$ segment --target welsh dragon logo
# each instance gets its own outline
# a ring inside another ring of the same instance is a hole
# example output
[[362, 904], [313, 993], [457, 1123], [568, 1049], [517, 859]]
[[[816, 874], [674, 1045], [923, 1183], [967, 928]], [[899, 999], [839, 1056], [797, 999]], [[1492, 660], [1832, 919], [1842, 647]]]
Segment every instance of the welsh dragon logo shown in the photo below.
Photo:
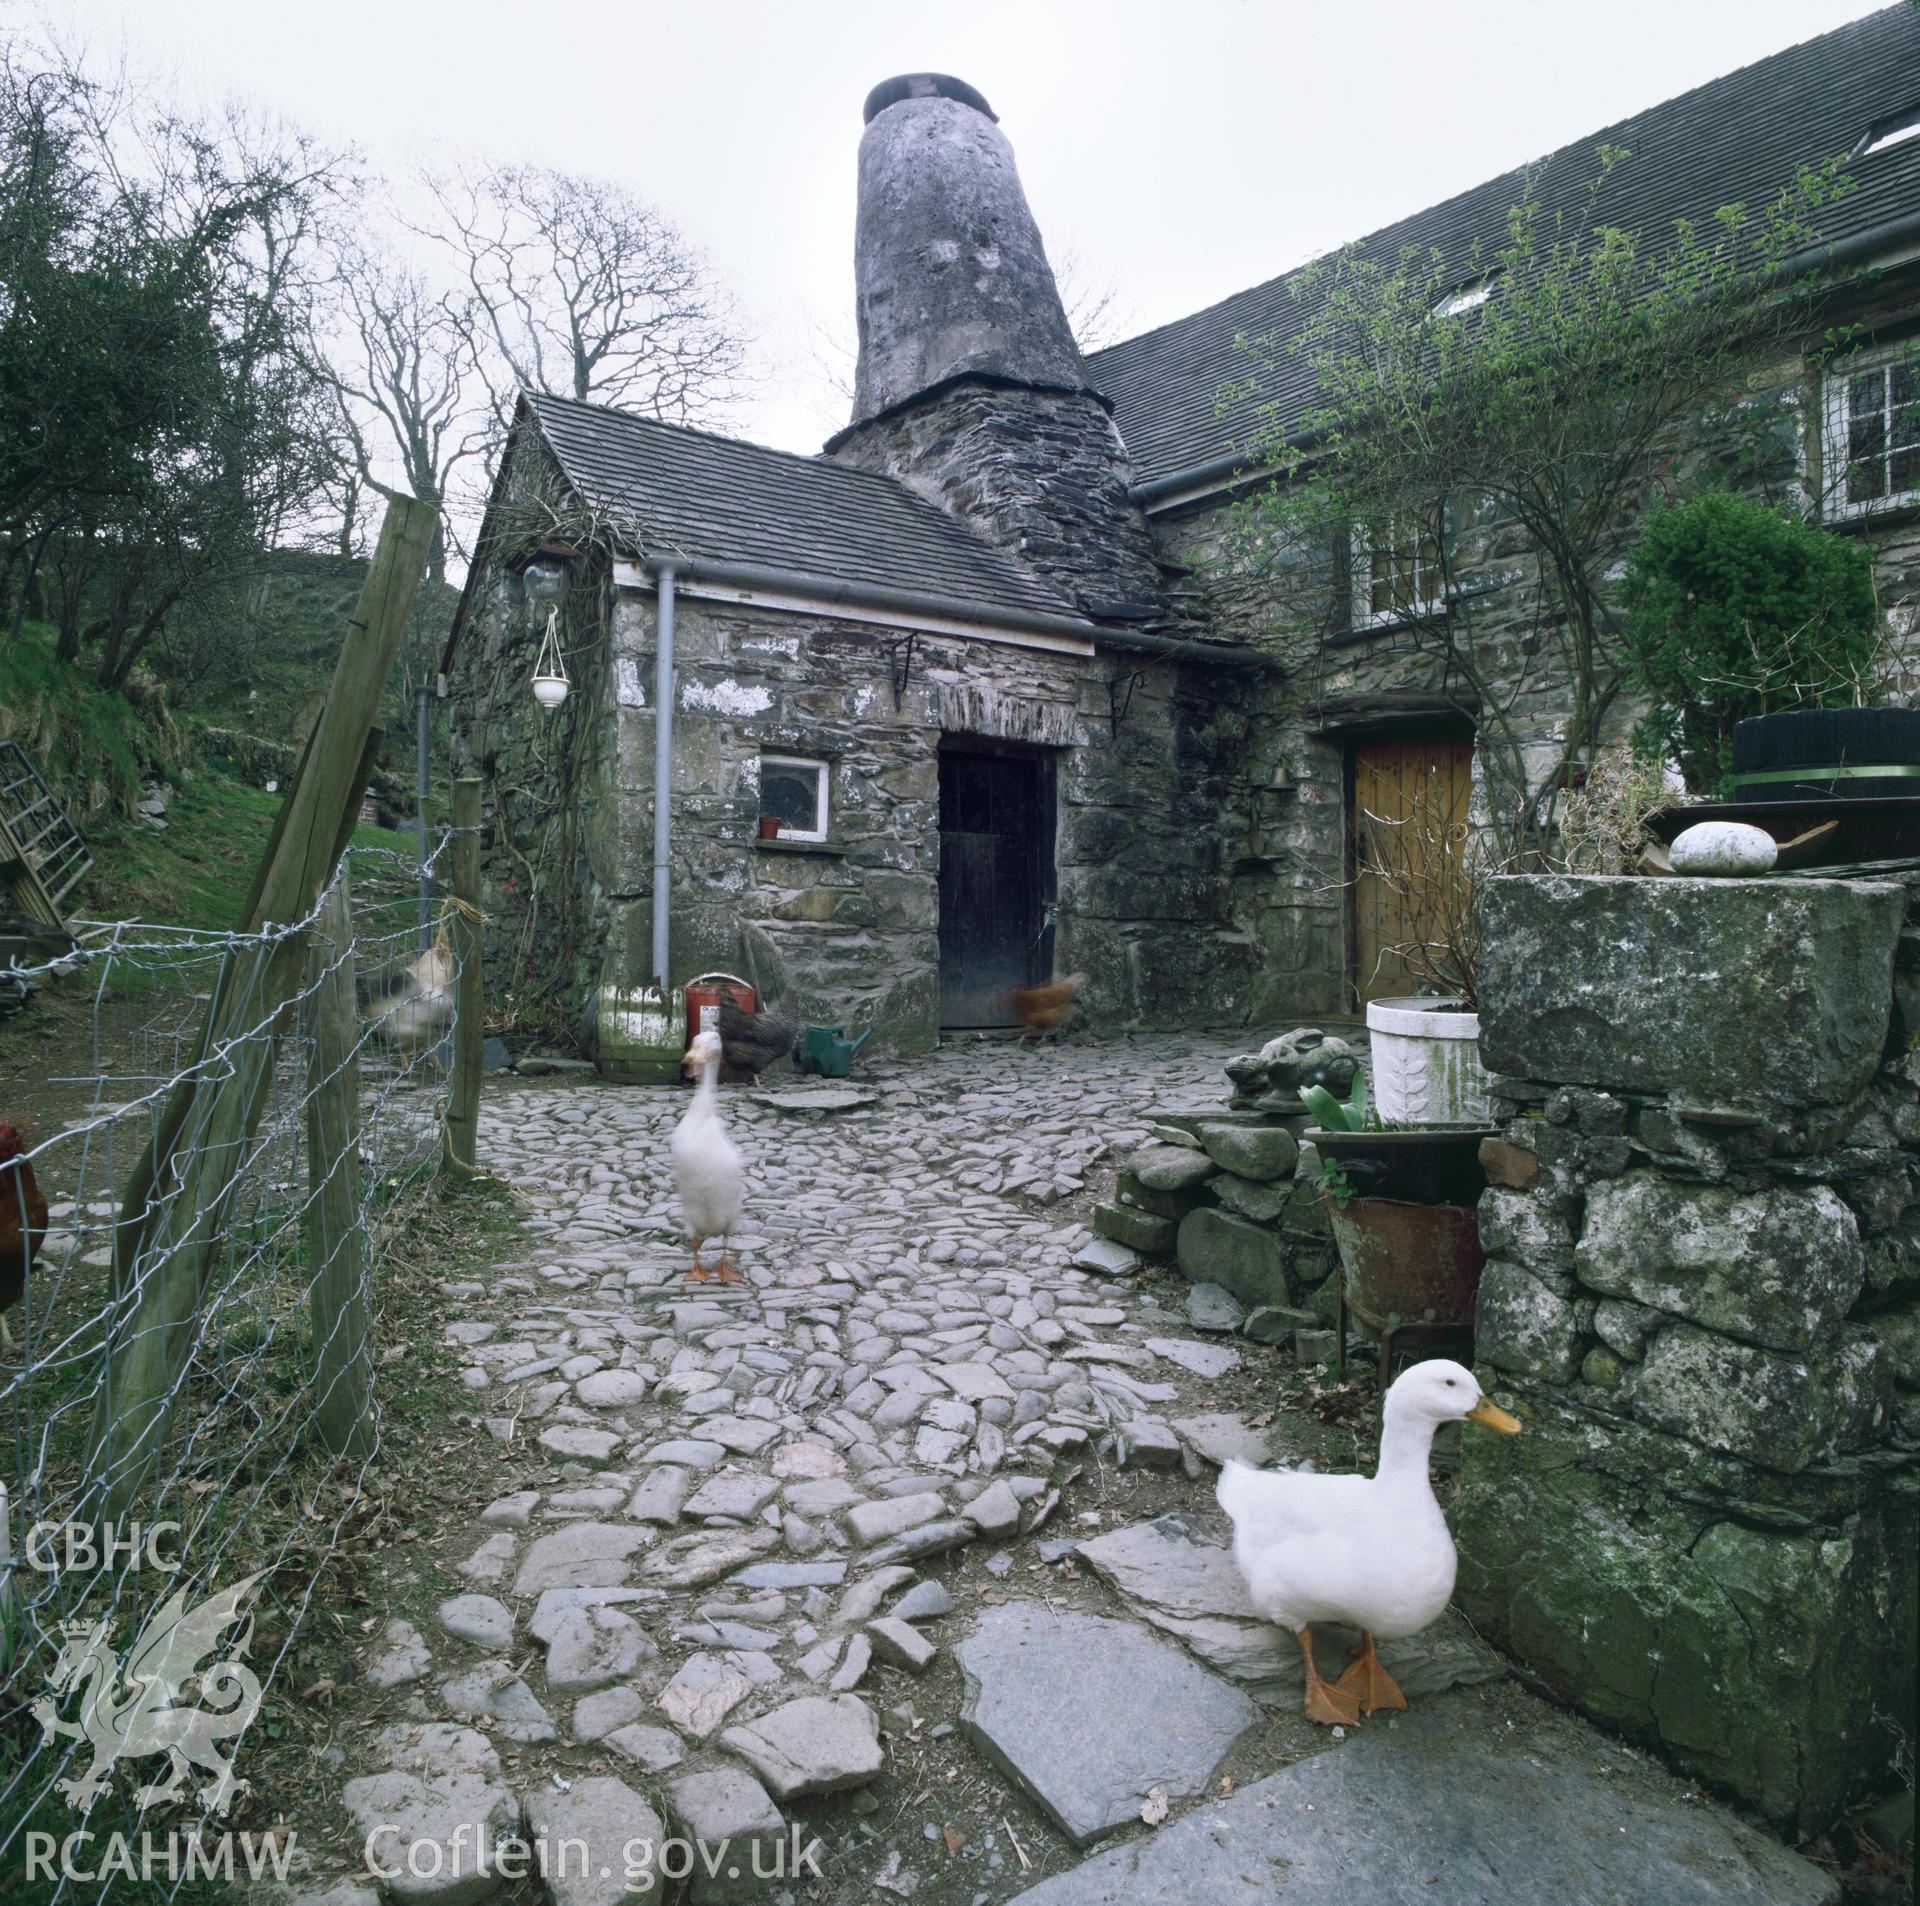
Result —
[[[256, 1574], [188, 1609], [185, 1590], [178, 1592], [145, 1623], [123, 1667], [108, 1639], [112, 1615], [62, 1624], [63, 1647], [50, 1678], [53, 1697], [35, 1700], [29, 1709], [48, 1739], [61, 1734], [91, 1745], [93, 1759], [82, 1776], [57, 1782], [57, 1790], [82, 1813], [98, 1798], [115, 1763], [164, 1753], [170, 1762], [165, 1776], [135, 1793], [140, 1806], [179, 1798], [192, 1767], [214, 1777], [194, 1790], [202, 1803], [222, 1815], [248, 1784], [237, 1779], [217, 1743], [245, 1732], [263, 1703], [262, 1684], [242, 1660], [254, 1632], [252, 1612], [228, 1649], [220, 1649], [221, 1633], [242, 1620], [241, 1605], [260, 1577]], [[77, 1687], [83, 1687], [77, 1721], [59, 1720], [55, 1702]], [[203, 1707], [178, 1705], [183, 1690], [197, 1679]]]

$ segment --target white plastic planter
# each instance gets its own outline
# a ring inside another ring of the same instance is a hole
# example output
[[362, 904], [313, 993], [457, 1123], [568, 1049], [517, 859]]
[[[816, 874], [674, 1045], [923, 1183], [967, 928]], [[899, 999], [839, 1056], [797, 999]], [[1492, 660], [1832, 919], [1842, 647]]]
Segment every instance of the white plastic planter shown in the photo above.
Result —
[[1432, 997], [1370, 1001], [1365, 1015], [1371, 1036], [1373, 1102], [1380, 1118], [1389, 1124], [1470, 1125], [1487, 1123], [1490, 1117], [1489, 1080], [1478, 1051], [1478, 1013], [1466, 1010], [1459, 1001]]

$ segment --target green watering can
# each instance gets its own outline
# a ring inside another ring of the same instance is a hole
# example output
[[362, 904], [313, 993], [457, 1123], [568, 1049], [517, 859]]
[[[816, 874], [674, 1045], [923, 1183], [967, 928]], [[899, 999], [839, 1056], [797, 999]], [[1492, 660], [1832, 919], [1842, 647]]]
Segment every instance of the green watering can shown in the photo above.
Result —
[[808, 1026], [804, 1031], [792, 1054], [798, 1070], [833, 1078], [843, 1078], [849, 1075], [854, 1055], [872, 1034], [871, 1027], [854, 1040], [847, 1041], [842, 1027]]

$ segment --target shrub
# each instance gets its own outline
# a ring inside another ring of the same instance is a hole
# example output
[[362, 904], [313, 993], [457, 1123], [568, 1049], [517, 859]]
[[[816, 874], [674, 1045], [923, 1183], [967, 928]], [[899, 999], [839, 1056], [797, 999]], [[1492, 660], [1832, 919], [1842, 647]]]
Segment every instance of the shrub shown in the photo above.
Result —
[[1673, 755], [1694, 793], [1719, 794], [1730, 780], [1732, 727], [1747, 717], [1785, 709], [1845, 706], [1872, 699], [1870, 671], [1880, 634], [1870, 549], [1757, 501], [1714, 491], [1651, 515], [1628, 562], [1621, 596], [1627, 612], [1626, 657], [1631, 677], [1654, 704], [1635, 737], [1645, 747]]

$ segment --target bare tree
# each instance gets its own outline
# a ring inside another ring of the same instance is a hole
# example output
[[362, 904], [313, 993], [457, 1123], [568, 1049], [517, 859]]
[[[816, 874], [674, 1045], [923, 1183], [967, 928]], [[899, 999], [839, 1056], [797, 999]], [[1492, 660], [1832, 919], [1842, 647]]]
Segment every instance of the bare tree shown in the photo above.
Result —
[[[342, 458], [334, 484], [342, 515], [342, 554], [352, 554], [355, 521], [367, 487], [379, 481], [380, 467], [396, 465], [412, 494], [443, 506], [457, 466], [483, 451], [489, 434], [487, 408], [472, 387], [469, 344], [477, 319], [471, 292], [439, 289], [410, 264], [357, 242], [337, 254], [328, 337], [315, 353], [338, 407]], [[443, 507], [429, 557], [429, 576], [437, 583], [445, 581], [447, 516]]]
[[503, 165], [468, 170], [428, 181], [440, 218], [431, 234], [451, 248], [471, 297], [460, 309], [470, 365], [487, 387], [498, 428], [504, 429], [521, 388], [621, 406], [673, 422], [706, 421], [740, 393], [746, 339], [734, 303], [701, 254], [662, 213], [617, 184], [537, 166]]

